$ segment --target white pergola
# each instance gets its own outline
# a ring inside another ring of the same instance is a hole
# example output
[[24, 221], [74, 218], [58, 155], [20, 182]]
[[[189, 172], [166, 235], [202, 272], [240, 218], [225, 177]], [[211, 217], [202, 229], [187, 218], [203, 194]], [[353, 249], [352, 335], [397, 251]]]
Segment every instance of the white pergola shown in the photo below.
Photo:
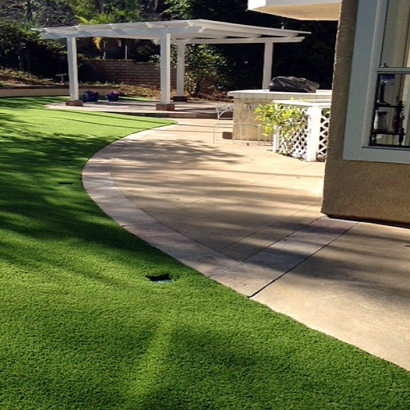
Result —
[[300, 34], [311, 34], [307, 32], [261, 27], [198, 19], [199, 20], [180, 20], [126, 23], [118, 23], [95, 25], [86, 25], [55, 27], [36, 29], [44, 39], [66, 39], [67, 45], [70, 100], [78, 100], [79, 96], [76, 38], [84, 37], [96, 37], [142, 39], [150, 40], [160, 45], [161, 105], [170, 105], [171, 75], [171, 45], [177, 45], [177, 96], [184, 96], [185, 56], [185, 46], [192, 44], [253, 44], [260, 43], [265, 45], [263, 77], [262, 88], [267, 88], [271, 77], [273, 57], [273, 43], [299, 43], [305, 38]]

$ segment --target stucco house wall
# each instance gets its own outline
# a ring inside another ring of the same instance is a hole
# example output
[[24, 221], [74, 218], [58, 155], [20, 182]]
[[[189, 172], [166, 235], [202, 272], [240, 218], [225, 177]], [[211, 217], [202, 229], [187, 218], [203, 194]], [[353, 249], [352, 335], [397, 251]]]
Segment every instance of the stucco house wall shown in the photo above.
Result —
[[330, 216], [344, 218], [406, 223], [410, 223], [410, 165], [361, 161], [348, 161], [342, 159], [348, 96], [350, 81], [351, 66], [358, 0], [343, 0], [342, 5], [337, 44], [333, 86], [332, 115], [329, 132], [329, 138], [323, 197], [322, 212]]

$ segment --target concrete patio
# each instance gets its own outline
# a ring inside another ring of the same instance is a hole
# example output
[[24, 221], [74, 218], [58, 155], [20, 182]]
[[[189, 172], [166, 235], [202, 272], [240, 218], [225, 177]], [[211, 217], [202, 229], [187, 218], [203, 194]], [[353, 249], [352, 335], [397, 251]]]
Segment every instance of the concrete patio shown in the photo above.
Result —
[[87, 102], [82, 106], [68, 106], [64, 103], [54, 103], [46, 105], [48, 108], [68, 110], [91, 111], [144, 116], [167, 118], [180, 118], [203, 119], [211, 119], [216, 118], [216, 106], [227, 103], [221, 102], [209, 102], [190, 100], [187, 102], [176, 102], [173, 111], [156, 110], [156, 105], [161, 102], [158, 100], [135, 100], [122, 98], [118, 101], [114, 102], [110, 102], [103, 100], [96, 102]]

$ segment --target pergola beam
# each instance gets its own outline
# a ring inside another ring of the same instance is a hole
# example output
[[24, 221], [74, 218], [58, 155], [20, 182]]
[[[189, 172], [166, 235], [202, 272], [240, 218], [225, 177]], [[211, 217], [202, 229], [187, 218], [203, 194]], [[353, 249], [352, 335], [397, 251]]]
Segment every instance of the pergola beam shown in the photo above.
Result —
[[173, 36], [183, 38], [192, 35], [198, 37], [208, 37], [212, 38], [220, 36], [229, 37], [258, 37], [262, 36], [275, 37], [296, 37], [302, 34], [310, 34], [309, 32], [271, 28], [205, 20], [176, 20], [172, 21], [162, 22], [157, 21], [153, 22], [125, 23], [69, 26], [34, 29], [42, 33], [43, 38], [53, 39], [72, 37], [115, 37], [130, 36], [142, 39], [150, 39], [155, 38], [159, 41], [162, 30], [165, 30]]
[[269, 38], [260, 38], [235, 38], [205, 39], [201, 38], [201, 39], [177, 40], [173, 41], [174, 44], [178, 44], [182, 43], [187, 44], [258, 44], [281, 43], [297, 43], [302, 41], [306, 37], [301, 37]]
[[[75, 26], [76, 30], [69, 30], [66, 32], [60, 32], [49, 29], [51, 31], [40, 31], [44, 39], [57, 39], [75, 37], [83, 38], [90, 37], [100, 37], [123, 38], [129, 38], [153, 40], [160, 40], [161, 34], [159, 31], [147, 28], [148, 29], [121, 30], [115, 29], [111, 30], [105, 29], [91, 29], [92, 26]], [[180, 29], [173, 29], [165, 30], [172, 36], [181, 36], [185, 38], [187, 36], [197, 36], [201, 34], [198, 29], [192, 28], [185, 28], [182, 33]]]

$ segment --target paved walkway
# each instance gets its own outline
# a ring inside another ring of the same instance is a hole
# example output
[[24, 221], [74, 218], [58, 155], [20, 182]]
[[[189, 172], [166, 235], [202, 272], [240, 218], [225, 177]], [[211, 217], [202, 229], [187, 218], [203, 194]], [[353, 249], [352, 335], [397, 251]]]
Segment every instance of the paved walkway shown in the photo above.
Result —
[[174, 104], [174, 111], [165, 111], [157, 110], [156, 105], [161, 101], [149, 100], [135, 100], [123, 98], [115, 102], [109, 102], [101, 99], [97, 103], [93, 102], [87, 102], [82, 106], [68, 106], [63, 103], [52, 103], [47, 105], [48, 108], [67, 110], [90, 111], [125, 114], [130, 115], [146, 116], [168, 118], [212, 119], [216, 118], [216, 106], [224, 105], [224, 102], [202, 101], [179, 102]]
[[316, 329], [349, 343], [410, 370], [410, 236], [407, 228], [329, 219], [320, 212], [324, 164], [304, 162], [272, 153], [270, 147], [253, 143], [233, 143], [229, 140], [213, 142], [213, 119], [181, 119], [177, 124], [136, 134], [120, 140], [100, 151], [88, 162], [83, 175], [85, 188], [103, 210], [127, 230], [196, 270], [250, 298]]

